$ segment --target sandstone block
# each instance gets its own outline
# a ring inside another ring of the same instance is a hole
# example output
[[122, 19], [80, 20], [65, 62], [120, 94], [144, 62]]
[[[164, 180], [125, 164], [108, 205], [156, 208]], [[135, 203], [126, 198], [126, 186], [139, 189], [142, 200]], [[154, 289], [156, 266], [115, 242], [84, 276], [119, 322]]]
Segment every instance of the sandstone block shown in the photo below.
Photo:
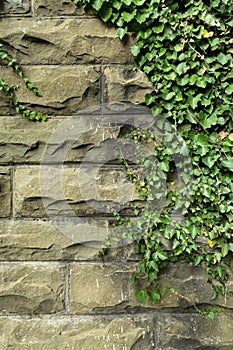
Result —
[[80, 6], [75, 5], [73, 1], [71, 0], [33, 0], [32, 3], [32, 11], [37, 15], [41, 17], [44, 16], [52, 16], [77, 15], [81, 15], [85, 13], [83, 8]]
[[[1, 19], [0, 30], [0, 37], [13, 48], [12, 52], [16, 55], [21, 64], [37, 65], [41, 65], [51, 64], [55, 65], [64, 64], [78, 64], [117, 63], [121, 64], [134, 62], [130, 50], [131, 39], [123, 42], [117, 36], [116, 28], [103, 23], [97, 18], [77, 18], [54, 19], [52, 18], [44, 18], [36, 20], [33, 18], [26, 18], [21, 21], [14, 18]], [[72, 12], [72, 7], [69, 0], [68, 5]], [[61, 8], [60, 2], [56, 2], [57, 6]], [[51, 3], [49, 0], [45, 2]]]
[[156, 349], [159, 350], [179, 350], [183, 349], [188, 350], [200, 349], [223, 350], [231, 350], [233, 345], [233, 334], [232, 336], [233, 319], [231, 315], [221, 314], [217, 316], [212, 320], [196, 314], [159, 314], [155, 321], [155, 327], [160, 330], [157, 334]]
[[9, 168], [1, 167], [0, 168], [0, 213], [0, 217], [6, 217], [10, 216], [11, 212], [11, 177], [10, 170]]
[[11, 313], [20, 314], [49, 314], [63, 311], [64, 291], [64, 273], [58, 264], [51, 265], [39, 264], [34, 265], [30, 264], [1, 263], [0, 268], [1, 283], [0, 288], [0, 310], [1, 314], [7, 314]]
[[117, 66], [112, 66], [104, 68], [105, 88], [105, 102], [111, 103], [109, 102], [128, 101], [137, 104], [141, 104], [145, 103], [145, 94], [152, 92], [153, 88], [152, 84], [148, 80], [145, 74], [139, 71], [134, 71], [132, 67], [128, 66], [123, 67]]
[[[208, 278], [204, 268], [190, 265], [183, 263], [177, 263], [164, 268], [157, 282], [163, 287], [169, 286], [174, 289], [174, 292], [167, 291], [167, 293], [156, 304], [152, 304], [148, 299], [147, 303], [142, 307], [158, 309], [177, 308], [193, 308], [205, 305], [221, 305], [232, 310], [233, 306], [232, 298], [227, 298], [226, 301], [224, 296], [219, 296], [217, 300], [212, 300], [213, 291], [211, 287], [207, 282]], [[138, 288], [144, 289], [146, 285], [146, 278], [144, 282], [142, 279], [134, 289], [130, 283], [128, 283], [128, 308], [134, 308], [140, 305], [139, 301], [135, 297], [135, 290]], [[233, 285], [231, 279], [228, 283], [228, 290], [233, 290]], [[135, 272], [135, 267], [131, 270]]]
[[67, 319], [58, 317], [46, 319], [30, 319], [22, 320], [14, 318], [8, 319], [0, 319], [0, 338], [1, 350], [6, 350], [10, 348], [20, 350], [42, 350], [46, 348], [48, 350], [69, 350], [73, 349], [88, 350], [127, 350], [131, 349], [138, 350], [153, 350], [153, 337], [152, 333], [153, 327], [153, 323], [150, 317], [135, 317], [131, 318], [127, 317], [115, 317], [87, 318], [77, 318]]
[[29, 12], [30, 7], [29, 0], [2, 0], [0, 4], [0, 14], [22, 14]]
[[85, 164], [81, 167], [60, 167], [43, 165], [41, 168], [35, 167], [22, 168], [18, 167], [15, 172], [14, 183], [14, 203], [15, 205], [14, 212], [16, 216], [34, 217], [55, 216], [64, 215], [68, 217], [73, 216], [77, 216], [102, 215], [111, 214], [111, 210], [106, 207], [105, 204], [115, 206], [117, 210], [129, 210], [129, 202], [138, 200], [138, 195], [136, 190], [132, 183], [127, 177], [124, 171], [119, 167], [99, 167], [92, 164]]
[[[233, 309], [233, 302], [231, 297], [225, 299], [225, 296], [220, 296], [215, 300], [212, 299], [213, 291], [211, 287], [207, 282], [208, 278], [204, 268], [189, 265], [182, 263], [177, 263], [164, 268], [162, 273], [157, 282], [163, 287], [169, 286], [174, 289], [174, 293], [169, 291], [155, 304], [153, 304], [148, 300], [147, 304], [142, 307], [158, 309], [177, 308], [194, 308], [196, 307], [201, 309], [202, 305], [220, 305], [226, 308]], [[135, 290], [129, 282], [129, 293], [128, 306], [134, 308], [140, 305], [135, 296]], [[228, 290], [233, 290], [233, 284], [231, 280], [228, 283]], [[145, 286], [143, 281], [137, 285], [136, 288], [144, 288]]]
[[[99, 105], [99, 86], [100, 72], [99, 68], [78, 66], [59, 66], [45, 67], [29, 67], [25, 69], [25, 73], [29, 78], [40, 90], [42, 97], [37, 97], [30, 91], [24, 87], [21, 79], [8, 69], [3, 69], [1, 73], [2, 78], [16, 85], [20, 86], [16, 93], [16, 96], [20, 102], [27, 104], [29, 108], [50, 114], [61, 115], [71, 115], [89, 106], [94, 106]], [[3, 106], [7, 104], [7, 100], [3, 98], [2, 101]]]
[[[7, 163], [40, 163], [43, 155], [43, 163], [72, 162], [79, 162], [91, 151], [93, 161], [98, 162], [105, 162], [107, 158], [114, 159], [119, 158], [119, 152], [114, 142], [117, 138], [121, 130], [120, 126], [109, 125], [105, 125], [97, 127], [97, 124], [92, 127], [88, 126], [91, 122], [93, 116], [91, 115], [84, 118], [73, 117], [69, 118], [58, 118], [50, 119], [45, 122], [35, 123], [21, 117], [12, 118], [4, 117], [0, 117], [0, 163], [4, 164]], [[107, 141], [109, 146], [102, 147], [102, 143]], [[42, 153], [46, 150], [47, 156]], [[63, 161], [64, 151], [66, 153]], [[98, 119], [98, 115], [95, 119]]]
[[[60, 260], [96, 260], [100, 261], [99, 254], [100, 246], [105, 238], [104, 234], [108, 225], [108, 221], [103, 219], [83, 219], [82, 220], [90, 225], [90, 229], [89, 232], [77, 228], [76, 233], [68, 236], [58, 227], [53, 222], [40, 220], [8, 220], [0, 221], [0, 260], [4, 261], [21, 260], [35, 261]], [[118, 251], [114, 249], [112, 249], [106, 260], [116, 258]]]
[[91, 265], [86, 265], [74, 264], [71, 269], [70, 286], [70, 311], [72, 314], [76, 314], [100, 312], [105, 313], [111, 311], [114, 307], [114, 312], [124, 311], [125, 303], [127, 303], [127, 295], [125, 295], [126, 286], [128, 282], [129, 276], [126, 271], [121, 269], [121, 268], [99, 264]]

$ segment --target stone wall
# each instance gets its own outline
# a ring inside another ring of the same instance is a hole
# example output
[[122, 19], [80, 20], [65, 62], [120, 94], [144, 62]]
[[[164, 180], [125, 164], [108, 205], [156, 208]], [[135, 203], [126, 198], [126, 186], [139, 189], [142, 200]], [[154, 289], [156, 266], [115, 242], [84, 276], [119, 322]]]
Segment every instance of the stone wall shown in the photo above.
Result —
[[[190, 350], [231, 350], [233, 346], [233, 303], [220, 298], [217, 303], [225, 307], [227, 311], [211, 320], [198, 314], [194, 306], [207, 306], [212, 297], [204, 270], [183, 265], [167, 268], [161, 279], [162, 285], [172, 284], [177, 292], [173, 294], [167, 294], [162, 301], [155, 305], [150, 304], [142, 305], [135, 299], [131, 281], [131, 272], [135, 271], [137, 259], [130, 244], [126, 246], [111, 248], [103, 263], [98, 254], [99, 244], [104, 238], [113, 218], [102, 204], [107, 201], [117, 206], [119, 201], [139, 200], [133, 187], [116, 161], [114, 145], [108, 148], [108, 142], [121, 134], [122, 128], [119, 123], [112, 123], [112, 116], [116, 111], [109, 104], [117, 102], [131, 102], [141, 105], [144, 101], [144, 96], [152, 87], [142, 73], [134, 71], [130, 50], [131, 38], [121, 42], [117, 37], [115, 28], [104, 24], [92, 14], [76, 7], [71, 0], [5, 0], [0, 3], [0, 37], [22, 65], [25, 73], [41, 91], [42, 97], [38, 98], [24, 88], [20, 80], [8, 69], [1, 67], [1, 76], [19, 85], [16, 97], [33, 109], [49, 113], [48, 122], [33, 123], [16, 115], [2, 95], [0, 104], [0, 350], [10, 349], [17, 350], [69, 349], [88, 350]], [[123, 104], [118, 104], [117, 116], [126, 126], [129, 113]], [[96, 125], [104, 115], [110, 117], [109, 125], [104, 124]], [[59, 160], [64, 149], [64, 168], [59, 169]], [[140, 117], [132, 111], [134, 121]], [[78, 112], [80, 117], [72, 118]], [[67, 151], [65, 144], [69, 141]]]

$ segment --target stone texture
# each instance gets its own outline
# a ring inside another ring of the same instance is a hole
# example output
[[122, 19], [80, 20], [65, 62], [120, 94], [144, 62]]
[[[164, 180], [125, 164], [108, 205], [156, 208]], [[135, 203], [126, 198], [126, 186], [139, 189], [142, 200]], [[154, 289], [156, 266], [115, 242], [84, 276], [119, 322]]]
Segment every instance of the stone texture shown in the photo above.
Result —
[[[24, 87], [21, 79], [8, 69], [4, 68], [1, 72], [2, 78], [21, 87], [16, 91], [16, 96], [20, 102], [27, 104], [29, 108], [50, 114], [63, 115], [71, 115], [89, 106], [94, 106], [99, 105], [99, 91], [100, 69], [95, 67], [90, 66], [86, 67], [82, 66], [55, 66], [51, 67], [46, 66], [42, 67], [28, 67], [24, 69], [26, 75], [39, 89], [43, 97], [37, 97], [30, 91]], [[6, 99], [2, 99], [3, 106], [7, 104]]]
[[152, 334], [153, 324], [150, 317], [141, 317], [141, 318], [131, 317], [119, 318], [115, 317], [103, 318], [85, 318], [81, 319], [75, 318], [69, 319], [60, 318], [21, 320], [14, 318], [8, 319], [0, 319], [0, 340], [1, 350], [15, 349], [20, 350], [76, 350], [102, 350], [153, 350], [153, 339]]
[[155, 321], [155, 327], [160, 331], [157, 331], [156, 347], [154, 348], [157, 350], [208, 350], [231, 350], [233, 345], [233, 335], [232, 331], [233, 323], [233, 319], [232, 314], [216, 316], [213, 320], [204, 317], [197, 314], [160, 314]]
[[[43, 163], [58, 163], [63, 153], [63, 149], [67, 150], [64, 162], [81, 162], [90, 150], [93, 155], [92, 160], [102, 162], [111, 156], [112, 159], [119, 157], [119, 151], [117, 152], [114, 141], [118, 136], [121, 130], [120, 126], [101, 126], [92, 128], [88, 126], [84, 119], [74, 118], [62, 118], [50, 119], [45, 122], [35, 123], [21, 117], [17, 118], [1, 117], [0, 120], [0, 163], [40, 163], [43, 155]], [[102, 143], [108, 140], [108, 147], [102, 147]], [[91, 121], [93, 117], [92, 115], [89, 117], [85, 116], [85, 119]], [[46, 154], [43, 154], [46, 147]], [[111, 148], [109, 146], [111, 141]]]
[[82, 15], [85, 13], [83, 8], [80, 6], [75, 5], [73, 1], [71, 0], [32, 0], [32, 11], [38, 16], [51, 16], [78, 15]]
[[11, 176], [10, 169], [7, 167], [0, 167], [0, 213], [0, 217], [7, 217], [11, 215]]
[[[0, 221], [0, 260], [4, 261], [21, 260], [35, 261], [36, 260], [44, 261], [53, 260], [99, 260], [99, 248], [105, 238], [104, 234], [106, 229], [108, 226], [108, 221], [103, 219], [93, 219], [85, 220], [83, 217], [83, 222], [88, 222], [90, 226], [90, 231], [85, 231], [77, 230], [75, 237], [68, 236], [52, 222], [39, 220], [5, 220]], [[117, 254], [121, 254], [116, 249], [112, 249], [106, 258], [106, 260], [111, 260], [116, 258]], [[77, 234], [81, 231], [81, 234]]]
[[[205, 273], [205, 269], [201, 267], [197, 267], [183, 263], [177, 263], [167, 267], [167, 268], [163, 270], [157, 282], [163, 287], [169, 286], [174, 288], [174, 293], [168, 292], [162, 297], [160, 301], [153, 305], [149, 300], [145, 306], [146, 308], [163, 309], [175, 308], [184, 310], [185, 309], [193, 308], [205, 305], [221, 305], [224, 307], [231, 309], [233, 308], [233, 302], [232, 298], [227, 298], [226, 301], [224, 296], [219, 296], [217, 300], [213, 300], [212, 297], [213, 291], [211, 287], [207, 282], [209, 276]], [[135, 290], [129, 282], [129, 292], [128, 307], [133, 308], [137, 307], [140, 305], [135, 296]], [[233, 285], [231, 279], [228, 283], [228, 290], [233, 290]], [[145, 286], [144, 281], [136, 287], [144, 288]]]
[[[232, 300], [229, 298], [220, 297], [216, 300], [211, 300], [212, 292], [211, 288], [207, 283], [208, 278], [202, 269], [192, 267], [182, 264], [166, 268], [158, 281], [163, 288], [168, 285], [175, 289], [175, 293], [167, 292], [158, 303], [152, 304], [148, 299], [145, 305], [141, 304], [135, 297], [135, 289], [146, 287], [142, 283], [133, 288], [131, 281], [132, 272], [135, 272], [135, 264], [121, 264], [117, 263], [109, 265], [93, 264], [81, 265], [75, 262], [71, 270], [70, 293], [71, 313], [80, 314], [88, 312], [94, 313], [96, 312], [109, 313], [114, 309], [115, 312], [124, 313], [127, 311], [135, 312], [135, 310], [150, 312], [154, 312], [157, 310], [168, 310], [175, 309], [179, 310], [192, 309], [196, 311], [196, 307], [201, 310], [203, 305], [219, 305], [230, 309], [233, 307]], [[229, 283], [229, 290], [233, 290], [231, 282]]]
[[[114, 105], [103, 104], [99, 104], [91, 111], [85, 109], [79, 113], [69, 117], [58, 117], [39, 123], [35, 123], [21, 117], [10, 118], [1, 116], [0, 121], [0, 163], [4, 164], [11, 163], [47, 163], [52, 164], [57, 163], [88, 161], [88, 162], [103, 163], [109, 162], [119, 164], [119, 158], [120, 154], [118, 146], [121, 135], [134, 126], [139, 126], [146, 128], [145, 124], [151, 122], [151, 116], [146, 114], [134, 114], [130, 110], [114, 112], [110, 110]], [[121, 148], [125, 158], [133, 162], [135, 155], [135, 151], [132, 140], [121, 141]], [[108, 110], [108, 114], [101, 114], [101, 108]], [[137, 105], [132, 106], [137, 110]], [[143, 145], [148, 148], [148, 145]]]
[[22, 21], [14, 18], [2, 18], [0, 28], [0, 37], [13, 48], [12, 52], [16, 55], [21, 64], [54, 64], [65, 64], [116, 63], [133, 63], [133, 58], [130, 52], [130, 48], [131, 40], [120, 41], [117, 35], [115, 27], [106, 25], [96, 18], [62, 18], [58, 19], [52, 18], [37, 19], [31, 18], [26, 18]]
[[44, 265], [39, 263], [34, 265], [30, 264], [2, 263], [0, 265], [0, 277], [1, 281], [0, 290], [0, 313], [3, 314], [15, 313], [20, 314], [49, 314], [63, 311], [64, 293], [64, 270], [57, 264], [51, 265]]
[[130, 276], [125, 270], [120, 267], [100, 264], [85, 265], [75, 264], [71, 267], [70, 284], [70, 310], [71, 314], [96, 313], [100, 312], [105, 313], [111, 313], [111, 311], [118, 312], [124, 312], [125, 308], [127, 305], [127, 295], [125, 294]]
[[0, 14], [23, 14], [29, 12], [30, 7], [29, 0], [2, 0], [0, 3]]
[[136, 190], [121, 168], [111, 167], [109, 168], [87, 164], [80, 167], [64, 167], [61, 171], [60, 167], [52, 166], [31, 167], [23, 168], [18, 167], [15, 172], [14, 181], [14, 213], [17, 217], [21, 216], [28, 217], [39, 217], [59, 215], [74, 216], [78, 215], [82, 216], [111, 214], [111, 210], [102, 204], [110, 204], [118, 210], [125, 210], [129, 209], [128, 201], [134, 201], [139, 199]]
[[123, 66], [125, 67], [115, 66], [111, 66], [104, 69], [105, 87], [105, 102], [109, 103], [112, 102], [125, 101], [129, 101], [132, 103], [141, 104], [145, 103], [145, 95], [153, 90], [152, 84], [148, 80], [145, 74], [140, 71], [136, 71], [131, 67]]

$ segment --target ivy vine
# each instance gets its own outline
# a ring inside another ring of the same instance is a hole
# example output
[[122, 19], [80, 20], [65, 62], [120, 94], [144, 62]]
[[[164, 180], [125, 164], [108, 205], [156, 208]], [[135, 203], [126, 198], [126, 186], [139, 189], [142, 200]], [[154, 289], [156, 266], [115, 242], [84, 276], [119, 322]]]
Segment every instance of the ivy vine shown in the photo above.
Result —
[[[116, 238], [118, 230], [108, 240], [102, 251], [115, 239], [130, 238], [135, 241], [137, 250], [140, 254], [139, 272], [133, 276], [133, 285], [145, 275], [148, 280], [147, 287], [136, 290], [136, 295], [144, 304], [148, 297], [155, 303], [160, 300], [165, 291], [157, 282], [162, 269], [169, 263], [181, 261], [205, 267], [208, 277], [208, 282], [212, 286], [214, 300], [219, 295], [232, 296], [233, 292], [228, 290], [227, 283], [233, 270], [233, 137], [233, 102], [232, 98], [233, 86], [233, 3], [229, 0], [186, 0], [182, 1], [166, 0], [73, 0], [77, 4], [89, 7], [105, 22], [110, 22], [118, 27], [117, 32], [121, 39], [130, 32], [134, 39], [134, 43], [131, 47], [136, 67], [145, 73], [154, 86], [153, 92], [145, 96], [146, 105], [151, 109], [154, 116], [157, 130], [171, 132], [175, 128], [185, 142], [192, 165], [192, 179], [191, 184], [189, 169], [186, 165], [184, 150], [178, 148], [174, 137], [166, 141], [174, 146], [173, 151], [161, 143], [155, 142], [153, 156], [154, 160], [143, 155], [140, 147], [142, 139], [155, 140], [156, 136], [152, 131], [144, 132], [135, 129], [131, 134], [136, 143], [144, 178], [143, 186], [126, 160], [122, 157], [121, 161], [145, 202], [145, 209], [133, 208], [137, 219], [132, 222], [115, 213], [118, 225], [124, 228]], [[166, 205], [161, 212], [154, 210], [162, 196], [161, 181], [166, 182]], [[177, 159], [184, 159], [176, 162], [176, 170], [182, 181], [176, 183], [176, 176], [171, 180], [171, 174], [174, 169], [174, 154]], [[182, 220], [174, 220], [174, 213], [182, 215]], [[164, 245], [164, 239], [170, 243], [170, 251]], [[188, 186], [190, 195], [185, 197], [184, 192]]]
[[[9, 83], [4, 79], [0, 76], [0, 91], [2, 91], [5, 97], [9, 102], [10, 106], [12, 106], [16, 112], [21, 114], [22, 116], [27, 118], [31, 120], [47, 120], [47, 115], [40, 112], [33, 111], [29, 109], [16, 98], [15, 92], [18, 88], [18, 86]], [[36, 87], [33, 83], [29, 81], [29, 79], [25, 76], [21, 67], [17, 62], [17, 60], [8, 53], [6, 49], [4, 49], [3, 44], [0, 43], [0, 63], [8, 68], [12, 69], [23, 81], [26, 88], [30, 90], [35, 96], [41, 97], [40, 91]]]

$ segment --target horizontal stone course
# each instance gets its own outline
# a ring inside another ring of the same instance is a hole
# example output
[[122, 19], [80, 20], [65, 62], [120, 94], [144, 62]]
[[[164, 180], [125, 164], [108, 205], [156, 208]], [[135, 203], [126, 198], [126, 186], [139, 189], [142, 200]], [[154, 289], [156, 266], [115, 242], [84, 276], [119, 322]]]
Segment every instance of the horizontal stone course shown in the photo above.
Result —
[[[99, 105], [100, 101], [100, 68], [91, 66], [86, 67], [85, 66], [56, 66], [28, 67], [24, 69], [25, 74], [35, 85], [40, 91], [43, 97], [37, 97], [25, 87], [21, 79], [10, 70], [5, 68], [1, 69], [1, 74], [2, 78], [11, 83], [21, 87], [17, 90], [16, 95], [20, 102], [24, 103], [31, 109], [52, 115], [72, 115], [83, 109], [93, 106]], [[2, 98], [0, 105], [7, 106], [7, 100]], [[2, 113], [6, 113], [4, 109]]]
[[78, 18], [63, 18], [59, 19], [51, 18], [38, 19], [30, 18], [26, 18], [22, 21], [14, 18], [5, 18], [1, 19], [0, 36], [6, 43], [10, 43], [14, 50], [15, 55], [21, 64], [37, 65], [40, 64], [49, 65], [68, 64], [80, 64], [119, 63], [123, 64], [128, 63], [133, 63], [133, 58], [130, 52], [130, 48], [131, 40], [122, 42], [118, 37], [115, 27], [106, 25], [96, 18], [90, 18], [86, 19]]
[[159, 314], [156, 321], [156, 326], [158, 330], [156, 336], [156, 350], [198, 350], [232, 350], [233, 338], [232, 330], [233, 324], [233, 319], [231, 314], [227, 315], [218, 315], [213, 319], [204, 318], [201, 315], [188, 313], [184, 314]]
[[[75, 236], [73, 233], [68, 236], [60, 227], [49, 221], [39, 220], [0, 220], [0, 261], [25, 260], [29, 261], [68, 260], [95, 260], [100, 261], [99, 254], [100, 245], [102, 244], [106, 236], [104, 235], [108, 226], [108, 221], [103, 219], [88, 219], [83, 218], [82, 221], [89, 224], [89, 230], [82, 230], [82, 225], [77, 226]], [[113, 249], [106, 258], [106, 260], [111, 260], [115, 259], [118, 252]]]
[[48, 319], [18, 319], [14, 318], [8, 319], [0, 319], [0, 340], [1, 350], [7, 350], [11, 348], [19, 350], [45, 350], [71, 350], [75, 349], [86, 350], [127, 350], [131, 349], [138, 350], [153, 350], [153, 325], [152, 318], [147, 316], [133, 317], [119, 317], [113, 317], [89, 318], [74, 318], [66, 319], [57, 317]]
[[0, 314], [49, 314], [53, 313], [64, 312], [64, 287], [65, 280], [63, 268], [58, 264], [54, 265], [34, 264], [0, 263], [0, 278], [1, 282], [0, 289]]
[[[115, 153], [115, 158], [119, 157], [119, 151], [117, 152], [115, 148], [114, 141], [111, 142], [111, 148], [101, 147], [104, 141], [110, 141], [117, 138], [121, 130], [120, 126], [90, 126], [93, 115], [81, 119], [77, 117], [65, 118], [58, 118], [50, 119], [45, 122], [38, 123], [34, 123], [21, 117], [16, 118], [0, 117], [0, 163], [4, 164], [11, 163], [35, 163], [40, 164], [43, 156], [43, 163], [56, 163], [63, 162], [63, 153], [68, 151], [64, 158], [64, 162], [81, 162], [90, 150], [93, 154], [92, 161], [104, 162], [112, 151]], [[43, 154], [46, 150], [47, 157]], [[98, 119], [98, 113], [95, 119]]]
[[84, 9], [80, 6], [74, 4], [74, 1], [70, 0], [32, 0], [32, 12], [36, 15], [40, 17], [43, 16], [57, 16], [78, 15], [84, 15], [85, 13]]
[[137, 192], [131, 181], [127, 177], [123, 169], [119, 167], [100, 167], [93, 164], [89, 164], [75, 167], [65, 167], [61, 170], [60, 167], [44, 165], [40, 167], [27, 167], [23, 168], [19, 167], [15, 170], [14, 181], [14, 215], [17, 217], [42, 217], [58, 215], [73, 216], [83, 216], [111, 214], [111, 210], [102, 205], [111, 203], [118, 210], [129, 209], [128, 201], [132, 201], [139, 200]]
[[[224, 297], [219, 297], [216, 301], [211, 301], [212, 293], [211, 287], [207, 282], [208, 277], [203, 269], [182, 264], [177, 264], [173, 266], [168, 266], [157, 282], [163, 287], [169, 286], [174, 288], [174, 292], [168, 291], [156, 304], [152, 304], [148, 299], [144, 306], [136, 299], [135, 294], [136, 289], [141, 288], [145, 288], [145, 284], [137, 285], [133, 288], [131, 282], [132, 273], [136, 271], [135, 264], [121, 264], [117, 263], [113, 264], [85, 264], [73, 263], [71, 268], [70, 287], [70, 312], [73, 314], [80, 314], [100, 312], [103, 313], [111, 313], [113, 309], [119, 313], [124, 313], [129, 310], [143, 310], [149, 312], [157, 310], [168, 310], [178, 308], [185, 309], [190, 308], [201, 311], [202, 305], [215, 304], [231, 309], [233, 305], [230, 299], [226, 302]], [[229, 290], [233, 288], [229, 282]]]

